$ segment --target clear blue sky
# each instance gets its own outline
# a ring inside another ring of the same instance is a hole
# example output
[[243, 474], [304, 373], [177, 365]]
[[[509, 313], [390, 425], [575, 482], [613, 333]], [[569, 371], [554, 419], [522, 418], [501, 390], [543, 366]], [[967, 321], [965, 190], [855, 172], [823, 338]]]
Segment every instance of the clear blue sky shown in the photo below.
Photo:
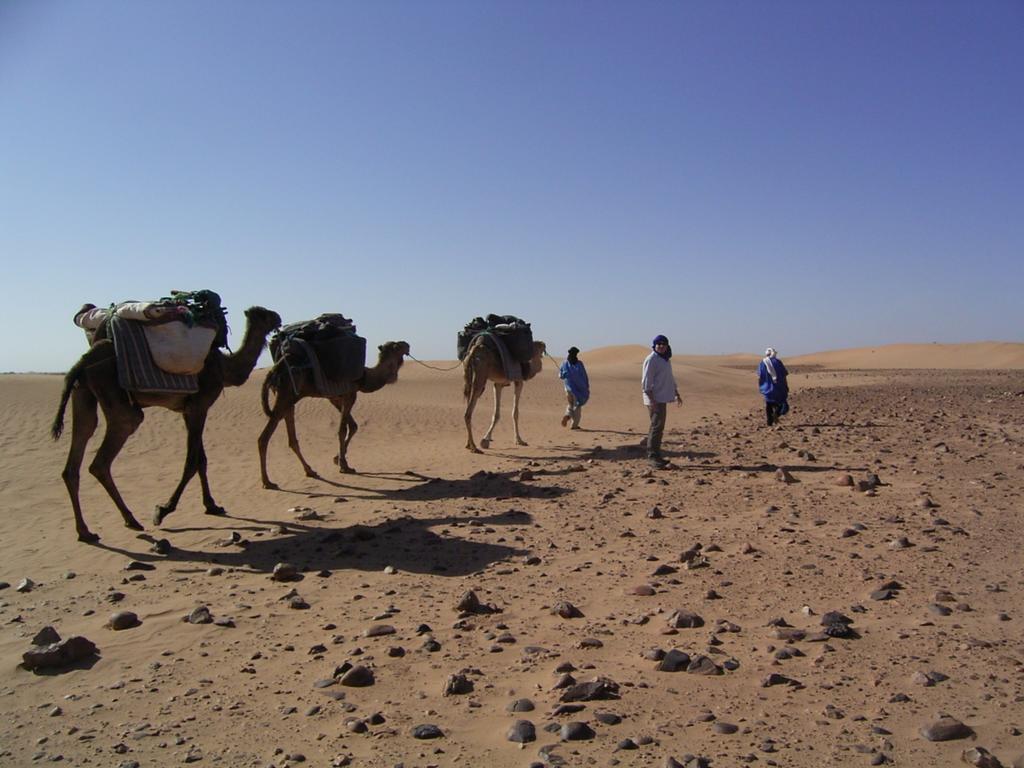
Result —
[[770, 343], [784, 355], [893, 342], [1024, 340], [1024, 7], [1020, 0], [870, 2], [605, 2], [557, 0], [435, 2], [0, 0], [0, 243], [5, 295], [0, 370], [66, 370], [85, 346], [70, 317], [81, 304], [157, 298], [172, 289], [212, 288], [222, 295], [239, 339], [245, 306], [262, 303], [292, 322], [335, 310], [352, 317], [371, 344], [405, 338], [420, 359], [454, 359], [456, 333], [471, 317], [491, 312], [523, 316], [558, 357], [565, 348], [648, 342], [655, 333], [669, 334], [677, 353], [759, 352]]

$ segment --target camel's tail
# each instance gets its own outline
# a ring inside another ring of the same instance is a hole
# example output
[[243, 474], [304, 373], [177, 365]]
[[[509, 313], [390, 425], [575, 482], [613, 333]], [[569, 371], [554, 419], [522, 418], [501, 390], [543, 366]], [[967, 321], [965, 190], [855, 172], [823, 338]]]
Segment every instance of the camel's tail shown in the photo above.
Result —
[[51, 435], [53, 440], [58, 440], [63, 433], [64, 423], [64, 416], [68, 402], [71, 396], [74, 387], [80, 377], [85, 363], [81, 360], [66, 373], [64, 384], [57, 413], [51, 427]]
[[269, 400], [269, 394], [271, 389], [277, 390], [279, 387], [279, 381], [281, 368], [284, 358], [280, 358], [268, 371], [263, 382], [261, 390], [261, 403], [265, 416], [270, 417], [272, 413]]

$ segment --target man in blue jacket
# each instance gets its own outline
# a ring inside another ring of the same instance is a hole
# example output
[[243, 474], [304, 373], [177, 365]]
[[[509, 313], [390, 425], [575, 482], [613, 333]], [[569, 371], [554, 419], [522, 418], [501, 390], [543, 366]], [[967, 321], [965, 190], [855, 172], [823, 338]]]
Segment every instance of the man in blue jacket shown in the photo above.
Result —
[[774, 348], [768, 347], [758, 369], [759, 389], [765, 399], [767, 424], [770, 427], [779, 423], [779, 418], [788, 412], [788, 386], [787, 382], [788, 372], [782, 361], [778, 357]]
[[578, 359], [579, 349], [574, 346], [568, 350], [566, 361], [561, 364], [559, 375], [564, 384], [568, 403], [566, 412], [561, 421], [563, 427], [567, 426], [571, 420], [571, 429], [579, 429], [582, 408], [589, 398], [589, 380], [584, 364]]

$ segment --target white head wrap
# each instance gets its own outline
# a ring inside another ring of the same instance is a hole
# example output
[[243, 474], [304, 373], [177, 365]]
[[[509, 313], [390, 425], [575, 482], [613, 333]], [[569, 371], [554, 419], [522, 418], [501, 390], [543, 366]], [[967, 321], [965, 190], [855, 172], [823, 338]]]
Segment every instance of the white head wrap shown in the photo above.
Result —
[[765, 352], [765, 356], [763, 362], [766, 368], [767, 372], [773, 383], [777, 383], [778, 377], [774, 367], [772, 361], [776, 354], [775, 350], [771, 347], [768, 347]]

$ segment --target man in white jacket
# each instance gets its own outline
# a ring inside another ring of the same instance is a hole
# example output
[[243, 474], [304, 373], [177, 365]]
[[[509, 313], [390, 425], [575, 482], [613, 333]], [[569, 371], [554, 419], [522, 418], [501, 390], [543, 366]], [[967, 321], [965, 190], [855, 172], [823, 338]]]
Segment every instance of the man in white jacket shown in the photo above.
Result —
[[674, 377], [670, 360], [672, 353], [667, 337], [660, 334], [653, 339], [651, 352], [644, 361], [642, 372], [642, 382], [643, 400], [649, 411], [650, 417], [650, 426], [646, 444], [648, 460], [654, 468], [664, 468], [670, 462], [661, 455], [661, 444], [667, 417], [667, 403], [674, 401], [680, 406], [682, 402]]

